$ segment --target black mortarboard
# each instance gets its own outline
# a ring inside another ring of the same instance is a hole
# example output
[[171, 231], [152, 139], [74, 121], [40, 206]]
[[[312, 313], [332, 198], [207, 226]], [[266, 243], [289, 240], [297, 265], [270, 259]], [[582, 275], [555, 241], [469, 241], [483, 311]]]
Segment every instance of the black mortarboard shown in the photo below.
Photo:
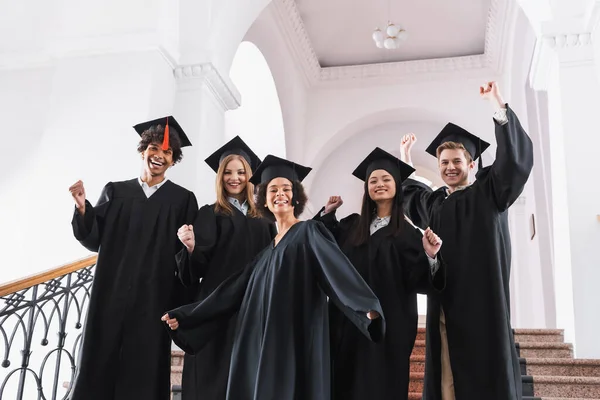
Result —
[[258, 157], [246, 144], [239, 136], [236, 136], [208, 157], [205, 161], [215, 172], [217, 172], [220, 164], [223, 159], [229, 155], [234, 154], [242, 156], [249, 164], [253, 172], [257, 168], [261, 161]]
[[353, 172], [354, 176], [363, 181], [367, 181], [369, 177], [374, 170], [382, 169], [390, 173], [395, 179], [397, 183], [401, 183], [409, 177], [415, 170], [414, 168], [398, 159], [398, 158], [378, 147], [376, 147], [360, 164]]
[[165, 133], [163, 137], [163, 149], [167, 149], [169, 146], [169, 136], [175, 134], [179, 138], [182, 148], [187, 146], [191, 146], [191, 143], [183, 130], [174, 117], [168, 116], [157, 119], [145, 122], [140, 123], [134, 126], [134, 128], [140, 136], [149, 129], [154, 126], [160, 125], [165, 127]]
[[450, 141], [462, 144], [472, 157], [473, 161], [477, 160], [481, 155], [490, 145], [490, 144], [484, 141], [462, 128], [452, 123], [448, 123], [431, 143], [425, 151], [437, 158], [437, 148], [444, 143]]
[[267, 183], [276, 178], [281, 177], [289, 179], [291, 181], [301, 181], [308, 175], [312, 168], [303, 166], [294, 162], [271, 155], [267, 155], [263, 162], [258, 167], [249, 181], [255, 185], [263, 183]]

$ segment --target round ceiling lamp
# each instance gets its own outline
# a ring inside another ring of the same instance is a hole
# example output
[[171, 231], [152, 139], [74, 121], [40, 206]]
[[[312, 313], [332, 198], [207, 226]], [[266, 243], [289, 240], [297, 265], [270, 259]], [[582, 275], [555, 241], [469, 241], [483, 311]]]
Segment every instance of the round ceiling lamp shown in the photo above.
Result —
[[376, 28], [372, 35], [373, 40], [378, 48], [384, 48], [390, 50], [394, 49], [398, 49], [401, 45], [401, 43], [407, 39], [408, 35], [407, 31], [398, 25], [388, 21], [388, 25], [384, 33], [380, 28]]

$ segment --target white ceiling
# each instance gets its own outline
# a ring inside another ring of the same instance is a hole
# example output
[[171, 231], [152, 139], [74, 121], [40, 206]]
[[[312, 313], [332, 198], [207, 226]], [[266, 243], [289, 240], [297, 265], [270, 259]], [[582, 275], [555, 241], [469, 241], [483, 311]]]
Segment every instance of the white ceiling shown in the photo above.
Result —
[[[297, 7], [321, 67], [328, 67], [358, 65], [476, 55], [484, 53], [486, 25], [488, 20], [490, 0], [343, 0], [296, 0]], [[409, 35], [408, 40], [397, 50], [378, 49], [370, 36], [376, 27], [385, 28], [389, 19], [405, 27]]]

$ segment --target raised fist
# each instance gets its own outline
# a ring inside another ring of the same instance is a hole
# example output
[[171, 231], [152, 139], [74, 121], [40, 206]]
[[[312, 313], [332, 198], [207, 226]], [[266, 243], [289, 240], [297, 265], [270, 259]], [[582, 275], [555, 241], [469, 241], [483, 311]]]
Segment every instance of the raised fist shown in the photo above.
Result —
[[328, 213], [336, 211], [343, 203], [341, 196], [331, 196], [325, 206], [325, 213]]
[[86, 196], [84, 187], [83, 182], [80, 180], [68, 188], [72, 196], [75, 201], [77, 208], [82, 215], [85, 211], [85, 204]]
[[193, 229], [193, 225], [184, 225], [179, 228], [177, 234], [179, 239], [187, 249], [189, 253], [193, 252], [195, 245], [195, 238]]
[[423, 246], [426, 253], [431, 259], [435, 258], [440, 249], [442, 244], [442, 240], [429, 228], [427, 228], [424, 233], [422, 241], [423, 241]]
[[415, 134], [414, 133], [410, 133], [404, 135], [401, 140], [401, 152], [411, 153], [410, 152], [414, 144], [416, 143], [417, 139]]

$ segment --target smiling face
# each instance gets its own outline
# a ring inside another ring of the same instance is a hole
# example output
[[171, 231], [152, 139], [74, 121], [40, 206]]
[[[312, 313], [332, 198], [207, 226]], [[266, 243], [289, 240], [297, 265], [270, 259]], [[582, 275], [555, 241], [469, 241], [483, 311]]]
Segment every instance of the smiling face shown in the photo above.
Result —
[[247, 172], [241, 160], [237, 158], [234, 158], [227, 163], [223, 172], [223, 185], [227, 194], [231, 197], [239, 198], [245, 194], [247, 182]]
[[266, 193], [266, 204], [268, 208], [275, 217], [280, 217], [295, 213], [294, 212], [292, 182], [288, 179], [279, 177], [272, 180], [268, 183]]
[[455, 189], [461, 186], [467, 186], [469, 181], [469, 173], [474, 167], [475, 163], [472, 161], [468, 161], [465, 154], [466, 150], [460, 149], [444, 149], [439, 153], [438, 162], [440, 175], [446, 185], [451, 189]]
[[147, 176], [158, 177], [164, 176], [166, 172], [173, 164], [173, 153], [172, 149], [162, 150], [162, 143], [156, 143], [154, 142], [149, 144], [145, 150], [142, 153], [143, 166]]
[[368, 182], [368, 191], [370, 199], [376, 202], [392, 200], [396, 194], [396, 186], [394, 178], [385, 170], [381, 169], [379, 170], [375, 170], [370, 174]]

